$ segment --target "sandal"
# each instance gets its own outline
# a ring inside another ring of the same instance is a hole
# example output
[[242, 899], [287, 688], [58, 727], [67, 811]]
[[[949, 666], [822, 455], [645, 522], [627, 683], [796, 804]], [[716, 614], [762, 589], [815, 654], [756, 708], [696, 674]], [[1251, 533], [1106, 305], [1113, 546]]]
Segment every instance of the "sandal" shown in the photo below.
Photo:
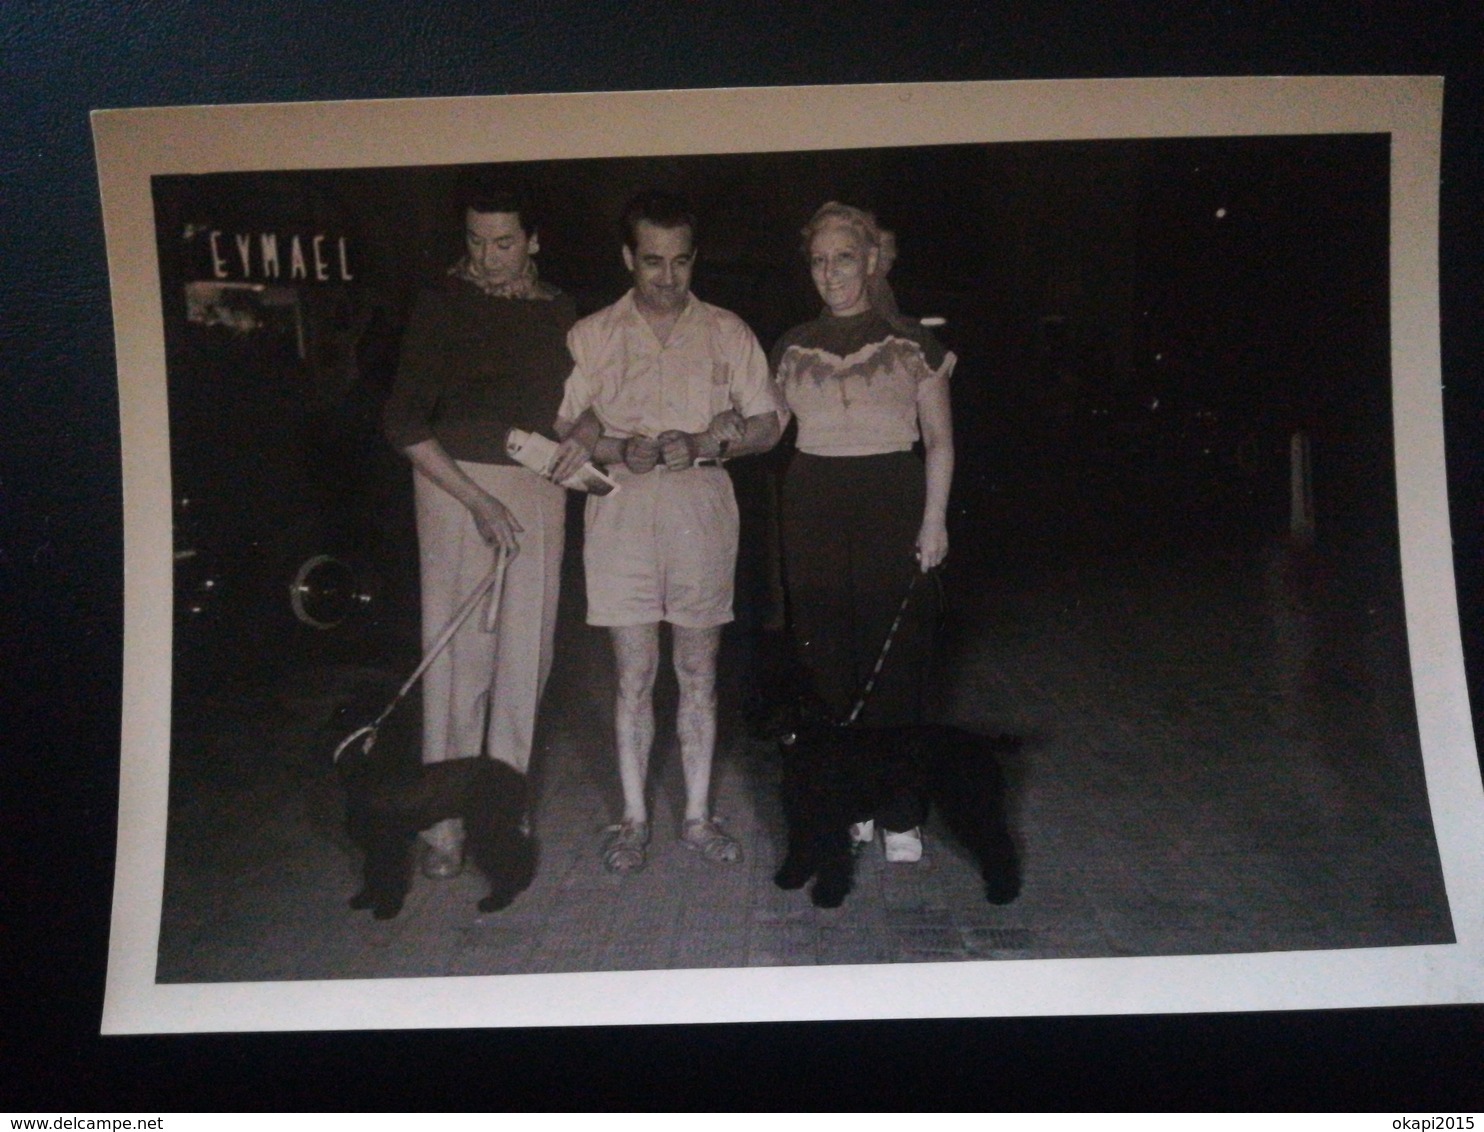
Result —
[[643, 870], [646, 862], [645, 848], [649, 841], [649, 828], [647, 822], [628, 820], [607, 828], [606, 832], [613, 834], [604, 849], [603, 860], [606, 869], [611, 872], [622, 874]]
[[687, 848], [699, 852], [706, 860], [719, 863], [738, 863], [742, 857], [741, 848], [737, 841], [721, 831], [715, 818], [701, 818], [685, 820], [681, 841]]

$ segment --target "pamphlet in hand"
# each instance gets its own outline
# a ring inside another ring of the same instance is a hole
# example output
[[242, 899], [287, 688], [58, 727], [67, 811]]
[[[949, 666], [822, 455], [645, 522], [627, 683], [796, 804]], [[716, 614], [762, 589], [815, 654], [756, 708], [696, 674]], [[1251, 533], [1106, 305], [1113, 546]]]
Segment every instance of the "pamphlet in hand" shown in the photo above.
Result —
[[[558, 445], [555, 441], [539, 433], [512, 428], [506, 436], [506, 453], [527, 468], [546, 478], [550, 478], [550, 469], [555, 460]], [[607, 495], [619, 489], [619, 484], [591, 462], [587, 461], [575, 473], [560, 483], [562, 487], [601, 496]]]

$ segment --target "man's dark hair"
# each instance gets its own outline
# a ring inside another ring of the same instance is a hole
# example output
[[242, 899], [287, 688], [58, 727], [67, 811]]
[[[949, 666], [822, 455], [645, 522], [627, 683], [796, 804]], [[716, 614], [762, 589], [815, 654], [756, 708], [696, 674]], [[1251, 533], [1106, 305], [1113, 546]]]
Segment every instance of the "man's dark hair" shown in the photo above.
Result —
[[642, 221], [646, 221], [658, 227], [668, 229], [688, 227], [694, 244], [697, 238], [697, 227], [695, 213], [689, 202], [682, 195], [662, 190], [648, 190], [635, 195], [625, 207], [622, 217], [623, 242], [632, 251], [637, 250], [637, 225]]
[[472, 211], [479, 214], [512, 213], [517, 216], [523, 232], [529, 237], [538, 230], [537, 217], [533, 214], [528, 198], [516, 188], [505, 186], [476, 185], [466, 190], [462, 195], [462, 211]]

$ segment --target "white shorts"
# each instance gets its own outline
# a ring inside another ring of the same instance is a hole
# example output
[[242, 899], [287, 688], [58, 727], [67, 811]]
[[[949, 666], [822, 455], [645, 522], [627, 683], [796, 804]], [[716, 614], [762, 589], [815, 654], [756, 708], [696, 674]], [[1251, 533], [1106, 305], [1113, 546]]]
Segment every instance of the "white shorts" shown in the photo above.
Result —
[[686, 628], [711, 628], [733, 621], [733, 586], [738, 536], [738, 513], [729, 476], [720, 467], [700, 467], [674, 472], [659, 468], [640, 476], [621, 466], [608, 469], [622, 489], [606, 497], [590, 496], [586, 504], [584, 556], [588, 602], [587, 624], [613, 627], [667, 622]]

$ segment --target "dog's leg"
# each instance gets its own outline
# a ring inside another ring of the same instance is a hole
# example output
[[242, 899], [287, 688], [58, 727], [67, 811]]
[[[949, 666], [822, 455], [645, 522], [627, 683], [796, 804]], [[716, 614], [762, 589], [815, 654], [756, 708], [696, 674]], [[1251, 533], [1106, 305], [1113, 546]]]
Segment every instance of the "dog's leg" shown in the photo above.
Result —
[[370, 824], [365, 845], [364, 888], [350, 903], [353, 908], [370, 908], [377, 920], [393, 919], [400, 913], [411, 884], [411, 854], [413, 837], [396, 824], [379, 822]]
[[400, 839], [386, 829], [364, 807], [352, 805], [347, 813], [347, 832], [362, 854], [362, 885], [349, 901], [349, 907], [354, 910], [383, 909], [394, 905], [399, 911], [401, 902], [395, 879], [401, 847]]
[[838, 908], [855, 885], [855, 847], [850, 840], [850, 824], [859, 817], [852, 805], [849, 787], [842, 797], [831, 792], [830, 797], [815, 799], [819, 807], [818, 824], [813, 832], [813, 854], [815, 858], [815, 883], [809, 891], [809, 898], [817, 908]]
[[479, 766], [475, 785], [468, 793], [465, 812], [466, 848], [490, 883], [490, 892], [477, 903], [481, 913], [498, 911], [508, 907], [534, 880], [537, 853], [534, 839], [521, 828], [526, 806], [527, 786], [524, 776], [502, 763], [486, 762]]
[[1002, 850], [986, 856], [981, 863], [981, 873], [985, 882], [986, 899], [992, 904], [1003, 905], [1013, 902], [1020, 893], [1022, 884], [1019, 865], [1010, 840], [1006, 834]]
[[998, 905], [1011, 903], [1021, 892], [1021, 879], [1019, 865], [1007, 822], [1004, 775], [986, 739], [953, 729], [945, 735], [934, 760], [932, 794], [946, 825], [978, 864], [988, 902]]
[[349, 907], [354, 910], [363, 910], [371, 908], [374, 902], [372, 877], [373, 873], [370, 860], [372, 839], [367, 816], [351, 802], [347, 804], [347, 832], [353, 842], [362, 855], [361, 871], [362, 875], [361, 888], [349, 899]]
[[785, 778], [783, 786], [783, 805], [787, 830], [787, 846], [784, 860], [774, 877], [775, 884], [785, 890], [795, 890], [804, 886], [816, 871], [815, 839], [818, 833], [810, 823], [806, 809], [800, 802], [798, 785]]
[[844, 750], [845, 740], [837, 728], [804, 728], [784, 749], [785, 767], [781, 791], [788, 831], [788, 848], [786, 858], [774, 878], [779, 887], [796, 890], [814, 878], [809, 898], [818, 907], [833, 908], [841, 905], [852, 886], [855, 863], [849, 833], [850, 824], [857, 819], [856, 809], [870, 810], [860, 800], [861, 786], [856, 772], [857, 752]]
[[986, 899], [992, 904], [1003, 905], [1015, 900], [1021, 891], [1021, 879], [1018, 861], [1001, 806], [990, 804], [981, 814], [978, 824], [965, 836], [961, 836], [977, 863], [985, 886]]
[[490, 873], [491, 887], [489, 894], [479, 901], [478, 910], [483, 913], [499, 911], [509, 906], [521, 892], [528, 888], [534, 876], [537, 855], [533, 838], [514, 832], [499, 843], [496, 871]]
[[821, 830], [815, 841], [817, 866], [815, 882], [810, 892], [812, 904], [822, 908], [835, 908], [840, 906], [853, 886], [855, 859], [849, 836], [849, 822]]
[[477, 903], [480, 912], [500, 911], [509, 906], [519, 894], [527, 889], [534, 878], [537, 854], [534, 839], [513, 826], [503, 829], [494, 829], [493, 823], [481, 822], [466, 827], [479, 832], [465, 843], [477, 865], [489, 881], [491, 891]]
[[815, 867], [809, 854], [801, 843], [801, 839], [790, 830], [787, 853], [784, 860], [774, 877], [775, 884], [782, 889], [792, 891], [803, 887], [814, 874]]
[[984, 788], [987, 797], [985, 803], [985, 820], [982, 830], [983, 843], [978, 857], [988, 902], [998, 905], [1009, 904], [1020, 895], [1022, 881], [1018, 858], [1008, 827], [1004, 779], [998, 765], [992, 764], [986, 773]]

